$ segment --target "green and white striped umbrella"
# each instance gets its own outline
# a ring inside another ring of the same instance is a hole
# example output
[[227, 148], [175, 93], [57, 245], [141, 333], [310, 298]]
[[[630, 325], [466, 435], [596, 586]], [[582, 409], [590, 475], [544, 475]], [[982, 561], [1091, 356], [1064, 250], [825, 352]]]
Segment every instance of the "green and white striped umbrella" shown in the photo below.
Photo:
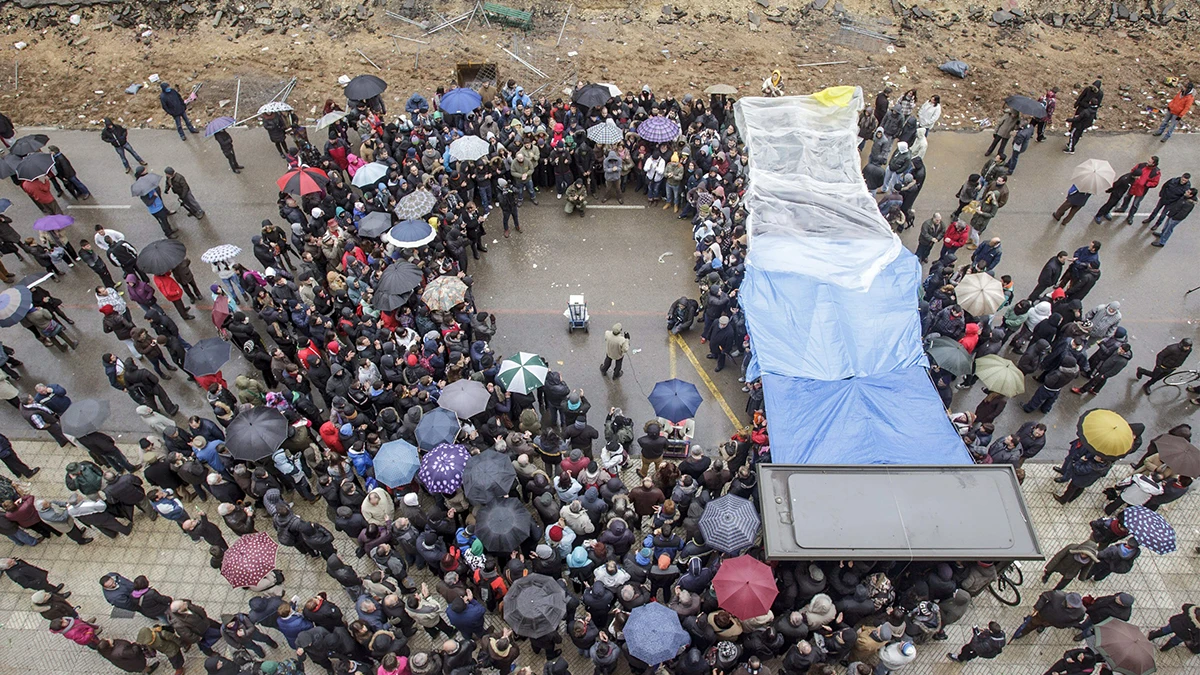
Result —
[[519, 352], [501, 362], [497, 378], [507, 391], [526, 394], [539, 387], [545, 383], [549, 370], [547, 363], [541, 356], [535, 354]]

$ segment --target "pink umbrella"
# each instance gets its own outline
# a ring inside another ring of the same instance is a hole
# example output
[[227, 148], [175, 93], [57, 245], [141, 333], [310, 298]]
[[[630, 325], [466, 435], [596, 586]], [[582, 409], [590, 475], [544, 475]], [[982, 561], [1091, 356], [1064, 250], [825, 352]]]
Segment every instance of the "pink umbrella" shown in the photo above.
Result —
[[779, 591], [775, 581], [771, 567], [750, 556], [744, 555], [723, 561], [712, 582], [717, 596], [719, 606], [740, 619], [748, 619], [766, 614]]
[[239, 537], [225, 553], [221, 567], [221, 573], [235, 588], [253, 586], [258, 583], [275, 569], [278, 545], [270, 536], [263, 532], [256, 532]]

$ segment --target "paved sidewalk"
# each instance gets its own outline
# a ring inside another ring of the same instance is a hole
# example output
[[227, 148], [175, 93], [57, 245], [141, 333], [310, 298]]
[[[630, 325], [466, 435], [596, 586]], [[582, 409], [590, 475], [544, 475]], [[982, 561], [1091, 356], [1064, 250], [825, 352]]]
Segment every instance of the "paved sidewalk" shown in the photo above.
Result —
[[[105, 572], [115, 571], [130, 578], [143, 573], [157, 590], [177, 598], [188, 598], [205, 607], [211, 617], [244, 610], [251, 593], [233, 589], [209, 564], [205, 544], [192, 542], [175, 524], [162, 518], [150, 523], [138, 512], [133, 535], [111, 540], [96, 533], [94, 542], [82, 548], [60, 537], [31, 549], [0, 542], [0, 556], [18, 556], [49, 570], [52, 583], [65, 583], [84, 617], [96, 616], [106, 635], [131, 639], [149, 621], [139, 616], [115, 619], [97, 584]], [[1200, 539], [1200, 502], [1192, 495], [1160, 510], [1179, 533], [1179, 550], [1164, 557], [1145, 551], [1131, 574], [1111, 577], [1101, 583], [1076, 583], [1069, 589], [1096, 596], [1126, 590], [1135, 596], [1133, 622], [1147, 629], [1160, 626], [1186, 602], [1200, 601], [1200, 558], [1193, 552]], [[946, 651], [954, 651], [969, 638], [971, 626], [998, 619], [1010, 635], [1044, 587], [1039, 581], [1041, 564], [1025, 563], [1022, 607], [1003, 607], [987, 593], [981, 594], [961, 622], [947, 629], [950, 639], [918, 647], [918, 659], [905, 673], [938, 674], [963, 672], [996, 675], [1032, 675], [1044, 672], [1072, 644], [1070, 631], [1050, 631], [1025, 637], [992, 662], [978, 660], [964, 666], [945, 660]], [[31, 675], [62, 675], [66, 673], [116, 673], [120, 672], [91, 651], [48, 632], [47, 622], [30, 609], [29, 593], [6, 579], [0, 580], [0, 673]], [[1098, 492], [1110, 482], [1096, 486], [1071, 505], [1061, 506], [1052, 499], [1056, 489], [1050, 464], [1026, 464], [1028, 477], [1023, 488], [1045, 554], [1052, 555], [1060, 546], [1081, 540], [1088, 534], [1087, 522], [1100, 514], [1104, 499]], [[352, 617], [352, 604], [325, 573], [323, 564], [281, 546], [278, 566], [286, 573], [286, 594], [305, 598], [322, 589]], [[17, 451], [29, 465], [43, 467], [30, 486], [35, 495], [58, 499], [67, 493], [62, 482], [65, 464], [84, 455], [79, 449], [60, 449], [53, 443], [17, 442]], [[1200, 660], [1181, 647], [1159, 656], [1159, 673], [1200, 673]], [[340, 532], [336, 538], [342, 556], [362, 573], [369, 571], [369, 564], [354, 557], [353, 548]], [[588, 674], [592, 667], [564, 639], [566, 655], [576, 675]], [[302, 517], [324, 522], [324, 507], [300, 502], [295, 506]], [[193, 513], [201, 509], [224, 529], [212, 500], [186, 505]], [[194, 649], [187, 663], [187, 673], [203, 673], [202, 655]], [[520, 665], [531, 665], [540, 674], [541, 659], [530, 659], [530, 650], [524, 647]], [[414, 651], [430, 646], [422, 630], [410, 642]], [[1126, 465], [1114, 469], [1113, 481], [1130, 471]], [[272, 530], [268, 519], [258, 518], [259, 530]], [[286, 648], [269, 655], [285, 658]], [[419, 572], [414, 578], [426, 581], [426, 573]], [[170, 672], [165, 662], [158, 672]]]

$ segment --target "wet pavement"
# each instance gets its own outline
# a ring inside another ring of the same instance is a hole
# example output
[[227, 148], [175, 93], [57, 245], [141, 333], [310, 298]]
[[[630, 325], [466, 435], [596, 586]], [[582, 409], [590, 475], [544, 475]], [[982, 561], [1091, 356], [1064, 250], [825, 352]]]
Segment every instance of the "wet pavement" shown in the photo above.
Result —
[[[696, 329], [686, 336], [687, 349], [673, 346], [664, 329], [666, 309], [679, 295], [697, 295], [691, 263], [693, 249], [688, 225], [661, 208], [645, 208], [644, 198], [631, 194], [624, 208], [592, 208], [583, 218], [565, 215], [554, 195], [542, 195], [539, 207], [526, 203], [521, 212], [524, 233], [502, 238], [498, 212], [488, 222], [490, 251], [471, 267], [479, 306], [500, 316], [496, 347], [502, 354], [524, 349], [542, 354], [573, 388], [582, 388], [594, 408], [622, 407], [639, 425], [653, 414], [645, 397], [656, 382], [675, 375], [696, 384], [706, 398], [697, 419], [697, 442], [710, 449], [735, 429], [729, 415], [746, 422], [745, 401], [735, 365], [715, 374]], [[1148, 398], [1140, 394], [1131, 376], [1136, 365], [1150, 365], [1161, 346], [1195, 333], [1191, 316], [1200, 306], [1200, 294], [1184, 298], [1184, 291], [1200, 283], [1188, 268], [1197, 246], [1193, 223], [1185, 220], [1166, 249], [1151, 248], [1146, 228], [1113, 223], [1094, 225], [1089, 217], [1101, 200], [1097, 197], [1065, 228], [1048, 217], [1070, 186], [1070, 169], [1090, 157], [1105, 158], [1121, 171], [1157, 152], [1166, 179], [1188, 170], [1200, 138], [1181, 134], [1165, 145], [1147, 134], [1087, 135], [1074, 156], [1061, 153], [1062, 137], [1053, 137], [1024, 153], [1010, 185], [1011, 198], [986, 233], [1002, 237], [1005, 254], [998, 272], [1014, 276], [1018, 297], [1028, 293], [1043, 262], [1060, 249], [1071, 251], [1094, 238], [1102, 241], [1102, 277], [1084, 303], [1085, 308], [1119, 299], [1135, 352], [1132, 365], [1099, 395], [1083, 399], [1067, 392], [1045, 420], [1050, 427], [1050, 441], [1041, 459], [1053, 460], [1064, 452], [1080, 412], [1093, 407], [1110, 407], [1157, 433], [1187, 418], [1193, 410], [1181, 388], [1159, 386]], [[216, 279], [198, 258], [205, 249], [222, 242], [242, 245], [244, 263], [254, 265], [248, 242], [264, 217], [277, 220], [275, 179], [286, 169], [259, 129], [232, 132], [244, 173], [233, 175], [215, 143], [193, 135], [184, 143], [172, 131], [131, 131], [131, 141], [157, 174], [169, 164], [188, 178], [208, 217], [198, 222], [181, 212], [173, 217], [194, 262], [193, 267], [202, 288]], [[114, 405], [109, 430], [141, 435], [145, 430], [127, 397], [109, 388], [98, 359], [103, 352], [122, 353], [123, 346], [102, 332], [90, 289], [98, 278], [84, 266], [76, 266], [62, 282], [46, 286], [66, 302], [83, 346], [68, 356], [44, 348], [19, 326], [0, 333], [27, 363], [28, 381], [60, 382], [76, 398], [111, 395]], [[95, 199], [81, 203], [60, 201], [78, 221], [68, 232], [73, 239], [90, 238], [94, 223], [117, 229], [139, 247], [162, 236], [156, 222], [127, 190], [130, 182], [113, 150], [91, 132], [49, 130], [52, 140], [70, 157]], [[980, 169], [990, 134], [934, 133], [926, 160], [928, 179], [915, 207], [920, 221], [937, 209], [948, 215], [956, 204], [955, 194], [967, 175]], [[631, 333], [635, 353], [626, 359], [626, 376], [617, 382], [599, 375], [604, 330], [616, 321]], [[201, 390], [179, 378], [165, 384], [186, 414], [208, 414]], [[564, 312], [569, 294], [585, 296], [592, 320], [590, 333], [568, 333]], [[17, 230], [25, 233], [39, 214], [23, 192], [5, 187]], [[0, 410], [0, 422], [13, 437], [37, 438], [13, 410]], [[214, 334], [203, 312], [192, 322], [179, 322], [189, 342]], [[1014, 400], [998, 421], [998, 433], [1011, 431], [1028, 418]], [[982, 395], [977, 389], [956, 393], [954, 409], [972, 409]], [[4, 261], [18, 277], [38, 270], [9, 256]], [[237, 355], [224, 371], [228, 381], [248, 365]], [[702, 369], [728, 404], [728, 413], [700, 375]], [[906, 246], [916, 246], [917, 227], [903, 234]]]

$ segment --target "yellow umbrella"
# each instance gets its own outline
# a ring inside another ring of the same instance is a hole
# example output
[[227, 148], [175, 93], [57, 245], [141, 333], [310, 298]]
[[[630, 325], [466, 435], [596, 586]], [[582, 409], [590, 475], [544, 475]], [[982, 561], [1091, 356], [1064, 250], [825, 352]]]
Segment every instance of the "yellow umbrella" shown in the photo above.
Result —
[[1083, 442], [1098, 453], [1113, 457], [1119, 457], [1128, 453], [1133, 446], [1134, 434], [1129, 424], [1117, 413], [1104, 409], [1094, 409], [1086, 412], [1080, 417], [1078, 424], [1078, 434]]
[[989, 391], [1010, 397], [1025, 393], [1025, 375], [1011, 360], [995, 355], [986, 355], [976, 358], [975, 363], [975, 374]]

